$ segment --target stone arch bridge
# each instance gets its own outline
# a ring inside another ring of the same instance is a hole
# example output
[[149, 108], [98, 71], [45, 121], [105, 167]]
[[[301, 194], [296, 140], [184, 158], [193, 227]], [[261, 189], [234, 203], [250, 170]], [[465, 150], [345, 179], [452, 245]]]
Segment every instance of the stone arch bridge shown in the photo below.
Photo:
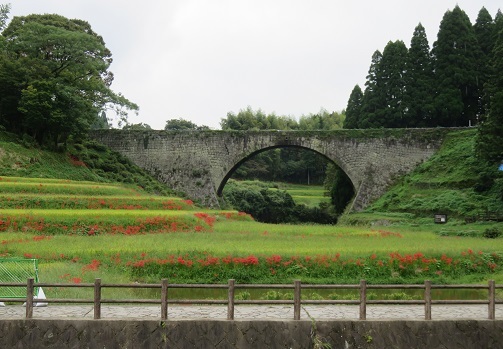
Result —
[[352, 210], [358, 211], [363, 209], [385, 192], [395, 179], [413, 170], [416, 166], [430, 157], [437, 151], [446, 135], [452, 129], [386, 129], [364, 130], [308, 131], [148, 131], [100, 130], [91, 132], [91, 137], [128, 158], [167, 185], [208, 206], [218, 207], [218, 199], [226, 182], [239, 165], [259, 152], [280, 147], [298, 147], [314, 151], [323, 155], [336, 164], [348, 175], [354, 187], [356, 195], [352, 203]]

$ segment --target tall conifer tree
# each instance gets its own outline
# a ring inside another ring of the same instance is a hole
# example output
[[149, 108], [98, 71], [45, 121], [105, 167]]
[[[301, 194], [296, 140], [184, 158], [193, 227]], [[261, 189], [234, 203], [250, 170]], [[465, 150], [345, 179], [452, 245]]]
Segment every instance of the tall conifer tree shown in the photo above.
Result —
[[479, 12], [474, 28], [475, 34], [481, 50], [481, 54], [478, 58], [478, 65], [477, 84], [481, 91], [479, 103], [479, 115], [484, 115], [488, 101], [485, 97], [483, 91], [484, 86], [489, 78], [490, 70], [489, 62], [491, 57], [495, 41], [494, 31], [495, 25], [491, 16], [487, 10], [483, 7]]
[[406, 127], [426, 127], [435, 126], [432, 121], [433, 105], [433, 96], [432, 92], [433, 76], [433, 68], [429, 45], [425, 30], [420, 22], [415, 29], [412, 38], [406, 61], [405, 83], [406, 87], [404, 98], [404, 104], [406, 123]]
[[398, 40], [394, 42], [389, 41], [383, 52], [382, 60], [380, 63], [380, 78], [382, 81], [380, 88], [383, 92], [385, 100], [385, 105], [382, 111], [382, 118], [380, 121], [380, 125], [387, 128], [405, 127], [404, 110], [403, 100], [405, 91], [405, 82], [404, 78], [405, 70], [405, 64], [408, 50], [403, 41]]
[[361, 112], [362, 106], [363, 93], [359, 85], [356, 85], [353, 89], [349, 98], [346, 111], [346, 116], [343, 127], [349, 129], [359, 128], [359, 120]]
[[489, 111], [487, 116], [484, 120], [479, 128], [479, 132], [477, 140], [477, 149], [481, 157], [491, 163], [503, 163], [503, 76], [501, 73], [503, 69], [503, 16], [497, 14], [496, 21], [496, 27], [499, 29], [495, 37], [496, 39], [492, 53], [490, 62], [491, 72], [485, 91], [489, 101]]
[[437, 40], [433, 46], [432, 52], [434, 59], [434, 63], [437, 93], [435, 101], [436, 113], [436, 125], [441, 126], [467, 126], [471, 122], [475, 122], [478, 116], [478, 109], [481, 92], [477, 83], [477, 59], [481, 54], [474, 30], [468, 17], [457, 5], [454, 10], [446, 12], [441, 22]]
[[384, 108], [386, 107], [385, 97], [381, 88], [382, 86], [382, 82], [380, 70], [380, 63], [382, 59], [382, 53], [377, 49], [372, 56], [372, 60], [367, 77], [366, 86], [362, 102], [362, 110], [359, 122], [359, 128], [373, 128], [382, 127], [381, 122]]

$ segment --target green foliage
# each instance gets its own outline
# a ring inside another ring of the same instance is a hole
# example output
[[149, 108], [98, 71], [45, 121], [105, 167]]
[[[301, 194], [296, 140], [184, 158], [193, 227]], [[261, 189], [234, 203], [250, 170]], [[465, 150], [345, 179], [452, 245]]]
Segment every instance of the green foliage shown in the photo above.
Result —
[[250, 214], [258, 221], [270, 223], [299, 222], [314, 222], [324, 224], [332, 224], [336, 222], [336, 217], [331, 213], [326, 205], [320, 205], [320, 207], [308, 207], [304, 205], [296, 205], [292, 197], [287, 191], [274, 189], [270, 189], [271, 186], [266, 183], [260, 182], [242, 182], [230, 180], [225, 187], [223, 193], [225, 201], [230, 204], [233, 208]]
[[93, 31], [87, 22], [80, 20], [70, 20], [62, 16], [45, 14], [14, 17], [2, 34], [5, 39], [5, 45], [0, 53], [2, 57], [0, 64], [0, 102], [7, 107], [1, 109], [2, 125], [8, 130], [19, 134], [26, 133], [33, 137], [40, 144], [46, 144], [56, 148], [59, 143], [65, 143], [70, 137], [82, 138], [94, 123], [100, 111], [106, 109], [115, 109], [123, 119], [127, 116], [127, 110], [134, 110], [138, 107], [119, 94], [115, 94], [110, 88], [114, 76], [108, 70], [111, 61], [111, 53], [105, 46], [103, 39]]
[[293, 300], [294, 297], [293, 292], [283, 292], [271, 290], [265, 293], [261, 298], [261, 299], [268, 300]]
[[[465, 12], [457, 6], [451, 11], [447, 11], [441, 21], [437, 39], [430, 50], [424, 27], [420, 24], [415, 28], [409, 50], [401, 41], [389, 42], [382, 53], [377, 49], [372, 56], [364, 92], [358, 114], [353, 114], [353, 107], [349, 113], [348, 128], [410, 127], [465, 126], [479, 122], [488, 113], [491, 95], [490, 88], [487, 84], [491, 76], [500, 76], [501, 69], [494, 69], [489, 58], [500, 59], [502, 55], [495, 52], [498, 34], [503, 26], [500, 15], [496, 15], [494, 22], [486, 9], [482, 7], [476, 22], [473, 26]], [[348, 103], [348, 108], [356, 101], [353, 91]]]
[[380, 127], [392, 128], [409, 126], [405, 122], [405, 112], [403, 100], [406, 86], [404, 78], [408, 50], [403, 42], [398, 40], [394, 42], [389, 42], [384, 49], [382, 59], [380, 63], [380, 88], [384, 95], [386, 107], [383, 111], [382, 119], [377, 121]]
[[479, 133], [477, 139], [477, 150], [480, 157], [493, 165], [500, 164], [503, 160], [503, 147], [501, 146], [503, 141], [503, 78], [501, 75], [501, 69], [503, 69], [503, 19], [501, 15], [496, 23], [496, 25], [499, 30], [495, 36], [496, 38], [492, 53], [492, 57], [490, 60], [490, 75], [486, 87], [486, 98], [489, 103], [490, 109], [486, 119], [482, 123], [479, 129]]
[[284, 191], [273, 191], [263, 187], [252, 185], [240, 186], [238, 182], [234, 181], [229, 181], [226, 186], [223, 193], [225, 201], [229, 203], [236, 209], [250, 214], [259, 221], [276, 223], [289, 221], [292, 209], [295, 205], [291, 196]]
[[240, 291], [242, 292], [238, 292], [235, 296], [235, 300], [249, 300], [251, 299], [251, 295], [250, 292], [246, 291]]
[[94, 122], [91, 126], [91, 130], [104, 129], [110, 129], [110, 126], [109, 121], [105, 112], [103, 110], [97, 117]]
[[436, 233], [440, 236], [450, 237], [454, 236], [459, 237], [480, 237], [482, 236], [482, 232], [477, 230], [465, 230], [459, 229], [451, 230], [443, 229], [439, 231]]
[[180, 118], [178, 119], [171, 119], [166, 121], [166, 124], [164, 128], [166, 130], [209, 130], [209, 126], [203, 126], [205, 125], [199, 126], [192, 122], [191, 121]]
[[322, 184], [325, 177], [325, 171], [329, 162], [326, 157], [318, 153], [304, 149], [292, 147], [267, 150], [255, 155], [240, 165], [238, 169], [232, 175], [233, 179], [246, 180], [256, 180], [286, 182], [300, 184]]
[[325, 188], [329, 191], [332, 205], [333, 205], [333, 209], [336, 214], [340, 214], [343, 213], [345, 209], [355, 194], [354, 188], [352, 182], [342, 169], [335, 165], [329, 164], [327, 171], [327, 176], [325, 182]]
[[501, 230], [496, 227], [492, 227], [494, 228], [489, 228], [484, 231], [483, 236], [483, 237], [493, 239], [500, 237], [503, 233]]
[[240, 110], [237, 115], [229, 111], [226, 118], [222, 119], [220, 123], [222, 130], [282, 130], [297, 129], [298, 127], [297, 121], [294, 118], [277, 116], [274, 114], [266, 115], [262, 110], [254, 111], [249, 105], [246, 109]]
[[[473, 27], [477, 41], [480, 47], [480, 53], [477, 64], [479, 68], [481, 67], [484, 69], [479, 69], [478, 76], [478, 85], [485, 88], [485, 86], [491, 74], [490, 64], [490, 60], [495, 43], [495, 23], [486, 8], [482, 7], [478, 14], [476, 21]], [[485, 115], [489, 103], [487, 94], [484, 90], [480, 104], [480, 114]]]
[[447, 11], [440, 24], [437, 41], [433, 44], [432, 53], [434, 57], [434, 65], [437, 90], [437, 97], [435, 101], [439, 126], [468, 126], [470, 120], [474, 122], [479, 111], [479, 99], [481, 95], [481, 86], [477, 85], [478, 70], [487, 68], [477, 66], [477, 61], [481, 53], [473, 27], [465, 12], [457, 6], [451, 11]]
[[70, 145], [67, 153], [44, 151], [34, 148], [29, 140], [23, 141], [18, 139], [15, 135], [6, 133], [0, 132], [0, 176], [20, 176], [46, 178], [62, 178], [72, 180], [80, 180], [100, 182], [118, 182], [138, 185], [148, 192], [166, 195], [172, 195], [171, 190], [156, 180], [144, 170], [136, 166], [128, 159], [118, 153], [111, 151], [106, 147], [94, 141], [88, 141]]
[[11, 5], [9, 4], [0, 4], [0, 31], [4, 29], [6, 24], [11, 7]]
[[359, 85], [356, 85], [353, 89], [349, 98], [346, 110], [346, 117], [344, 123], [344, 128], [349, 129], [359, 128], [359, 122], [360, 114], [362, 110], [362, 105], [363, 93]]
[[331, 113], [323, 109], [322, 109], [317, 113], [306, 115], [300, 116], [299, 123], [298, 130], [337, 130], [342, 128], [345, 119], [345, 115], [334, 112]]
[[246, 109], [242, 109], [236, 114], [229, 112], [226, 118], [221, 119], [220, 125], [223, 130], [330, 130], [341, 129], [345, 116], [335, 112], [330, 113], [322, 108], [318, 113], [301, 116], [298, 122], [294, 118], [286, 116], [278, 116], [274, 113], [267, 115], [261, 110], [254, 111], [249, 105]]
[[119, 153], [113, 151], [95, 141], [86, 141], [81, 144], [77, 144], [69, 149], [71, 159], [75, 161], [80, 161], [100, 177], [108, 181], [123, 183], [134, 184], [139, 186], [148, 192], [164, 195], [169, 195], [173, 193], [170, 189], [156, 180], [144, 170], [135, 165], [127, 158]]
[[151, 129], [150, 125], [143, 123], [140, 123], [136, 124], [128, 124], [126, 125], [121, 129], [126, 130], [152, 130], [152, 127]]
[[380, 64], [382, 60], [382, 53], [377, 49], [373, 54], [365, 85], [366, 86], [362, 100], [362, 106], [358, 124], [358, 128], [378, 128], [382, 119], [382, 114], [386, 106], [384, 92], [381, 88], [382, 81], [380, 73], [381, 69]]
[[433, 81], [433, 68], [429, 45], [424, 26], [419, 24], [414, 31], [406, 61], [406, 69], [404, 77], [405, 86], [406, 86], [404, 97], [405, 121], [405, 126], [410, 127], [429, 127], [437, 125], [433, 119], [433, 113], [434, 109], [433, 102], [433, 96], [431, 92]]
[[436, 213], [444, 213], [456, 217], [464, 217], [476, 215], [486, 212], [501, 212], [501, 194], [498, 195], [499, 181], [493, 181], [486, 184], [484, 196], [480, 192], [481, 178], [484, 172], [485, 164], [481, 163], [474, 150], [476, 129], [453, 132], [447, 136], [440, 150], [430, 159], [416, 168], [412, 173], [406, 176], [396, 185], [370, 207], [369, 211], [381, 212], [385, 211], [406, 212], [413, 213], [420, 216], [431, 216]]

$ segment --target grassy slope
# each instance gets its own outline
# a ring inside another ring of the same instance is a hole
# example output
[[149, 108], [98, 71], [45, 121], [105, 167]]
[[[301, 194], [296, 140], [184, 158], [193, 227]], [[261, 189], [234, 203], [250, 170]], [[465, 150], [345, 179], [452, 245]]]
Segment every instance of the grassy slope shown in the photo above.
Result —
[[71, 146], [66, 152], [50, 152], [39, 149], [30, 144], [25, 144], [13, 135], [0, 131], [0, 176], [43, 178], [63, 179], [81, 181], [87, 181], [107, 183], [123, 183], [138, 186], [150, 193], [165, 195], [172, 195], [173, 191], [165, 185], [157, 181], [145, 171], [132, 164], [129, 160], [120, 155], [93, 141], [87, 142], [82, 145]]
[[471, 129], [449, 134], [440, 150], [428, 161], [419, 166], [414, 172], [404, 178], [369, 208], [366, 212], [405, 212], [424, 217], [430, 217], [436, 213], [442, 213], [461, 218], [489, 211], [503, 212], [503, 203], [495, 190], [481, 194], [473, 190], [479, 175], [479, 169], [474, 152], [474, 148], [476, 129]]

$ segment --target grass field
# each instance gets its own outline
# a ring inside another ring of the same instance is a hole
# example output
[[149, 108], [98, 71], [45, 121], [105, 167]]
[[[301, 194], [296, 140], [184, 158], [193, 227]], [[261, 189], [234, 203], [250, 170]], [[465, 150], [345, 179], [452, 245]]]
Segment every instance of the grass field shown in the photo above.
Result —
[[296, 204], [303, 204], [309, 207], [318, 207], [320, 203], [330, 203], [330, 197], [325, 195], [325, 190], [322, 185], [308, 185], [279, 182], [264, 182], [256, 180], [242, 180], [236, 181], [241, 186], [258, 186], [262, 188], [267, 188], [271, 190], [283, 190], [290, 194]]
[[[501, 223], [467, 224], [453, 220], [444, 225], [436, 225], [431, 221], [412, 222], [406, 214], [384, 215], [382, 220], [387, 226], [351, 225], [276, 225], [255, 222], [247, 215], [232, 211], [207, 210], [196, 207], [190, 201], [173, 197], [151, 196], [137, 187], [89, 182], [1, 177], [0, 236], [2, 258], [39, 258], [40, 280], [46, 282], [92, 282], [96, 276], [108, 282], [157, 282], [164, 276], [177, 283], [223, 282], [232, 277], [238, 282], [283, 283], [299, 278], [309, 283], [355, 283], [363, 277], [373, 283], [397, 283], [420, 282], [427, 278], [440, 283], [485, 282], [488, 278], [503, 282], [502, 262], [503, 238], [489, 239], [481, 237], [485, 230], [495, 226], [502, 228]], [[294, 193], [306, 194], [306, 188], [291, 186]], [[49, 294], [61, 296], [67, 294], [60, 290], [48, 289]], [[366, 220], [359, 217], [360, 224]]]
[[325, 190], [322, 185], [306, 185], [294, 184], [278, 183], [279, 189], [285, 190], [291, 195], [294, 200], [296, 204], [303, 204], [309, 207], [317, 207], [321, 203], [329, 203], [331, 199], [323, 194], [325, 194]]

